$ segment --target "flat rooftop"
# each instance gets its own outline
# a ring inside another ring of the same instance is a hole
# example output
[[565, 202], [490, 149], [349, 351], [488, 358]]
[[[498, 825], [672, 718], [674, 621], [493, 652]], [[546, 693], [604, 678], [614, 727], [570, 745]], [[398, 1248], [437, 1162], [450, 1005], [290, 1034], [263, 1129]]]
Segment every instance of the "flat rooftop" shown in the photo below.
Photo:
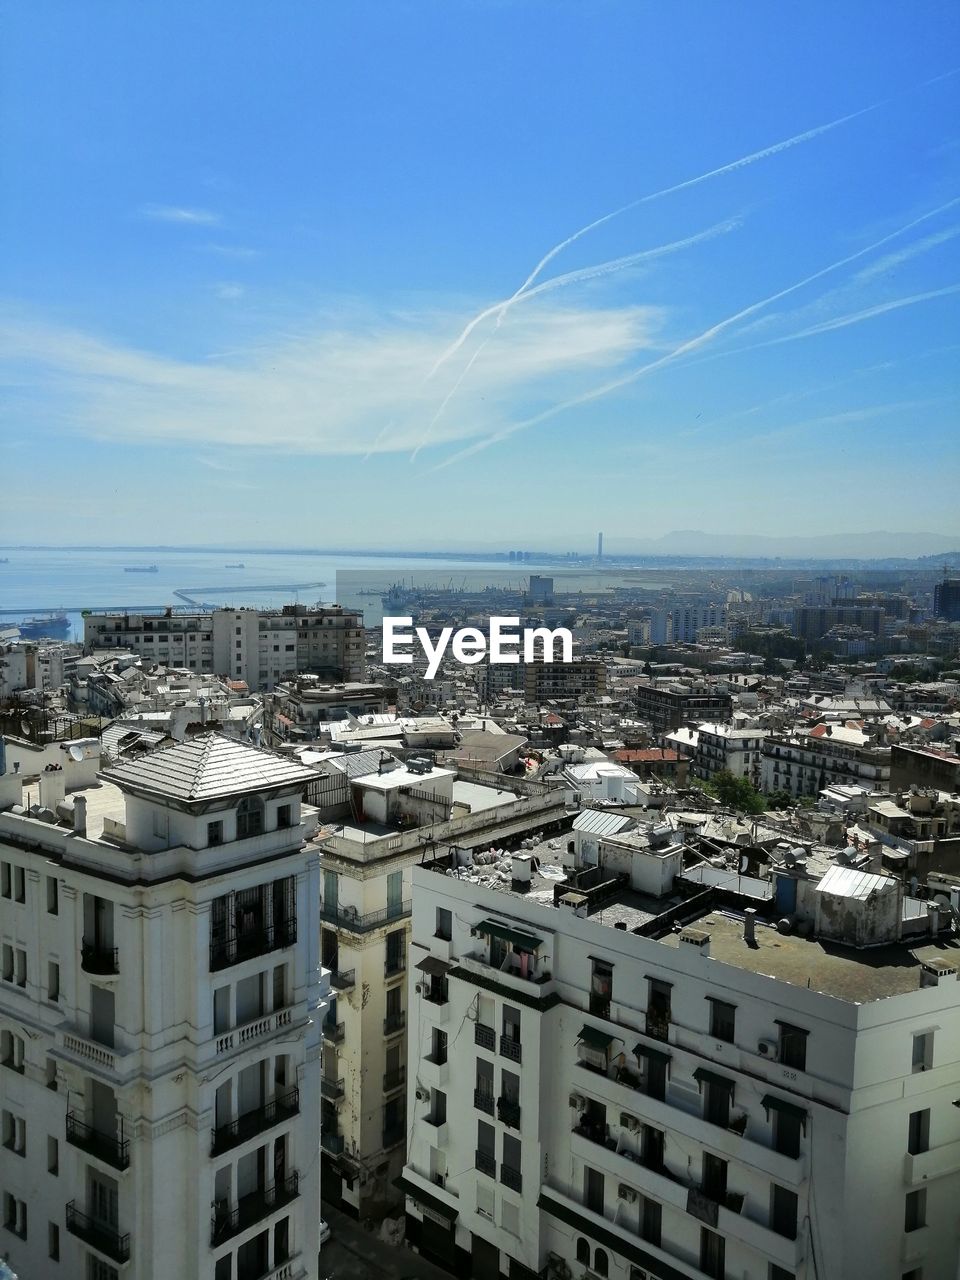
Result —
[[[720, 911], [713, 911], [687, 923], [710, 935], [710, 958], [799, 987], [805, 987], [858, 1005], [917, 990], [920, 984], [921, 961], [937, 958], [960, 962], [960, 943], [952, 938], [913, 947], [901, 944], [859, 950], [811, 938], [781, 934], [772, 926], [758, 920], [756, 926], [756, 946], [749, 946], [744, 940], [743, 919]], [[678, 933], [669, 933], [660, 939], [663, 945], [676, 949], [680, 946]]]

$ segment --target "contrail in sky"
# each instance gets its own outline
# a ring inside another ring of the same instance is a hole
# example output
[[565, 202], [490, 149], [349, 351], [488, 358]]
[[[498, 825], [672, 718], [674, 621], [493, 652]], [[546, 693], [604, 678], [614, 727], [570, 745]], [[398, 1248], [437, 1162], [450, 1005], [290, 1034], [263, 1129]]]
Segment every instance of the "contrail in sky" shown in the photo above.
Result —
[[[558, 288], [599, 278], [624, 269], [641, 261], [655, 258], [676, 252], [733, 230], [743, 224], [740, 218], [731, 218], [693, 236], [554, 277], [502, 303], [493, 304], [482, 312], [471, 322], [470, 329], [496, 313], [498, 329], [507, 309], [516, 302], [525, 301]], [[442, 401], [409, 460], [414, 461], [420, 451], [429, 441], [430, 433], [489, 341], [488, 336], [477, 348]]]
[[521, 430], [540, 423], [566, 410], [597, 399], [634, 382], [710, 342], [733, 325], [786, 296], [867, 255], [920, 224], [960, 203], [960, 198], [956, 198], [916, 218], [873, 243], [817, 271], [797, 282], [743, 309], [719, 322], [660, 358], [632, 372], [552, 407], [531, 418], [515, 424], [459, 452], [432, 469], [439, 470]]
[[954, 284], [943, 288], [888, 301], [854, 313], [850, 313], [818, 324], [792, 334], [771, 340], [761, 345], [767, 346], [779, 344], [839, 329], [910, 305], [960, 292], [960, 284]]
[[[697, 176], [638, 198], [606, 214], [584, 226], [551, 248], [540, 260], [516, 292], [492, 310], [506, 310], [536, 279], [551, 260], [581, 237], [625, 213], [644, 204], [695, 186], [710, 179], [735, 171], [813, 139], [860, 117], [879, 109], [904, 94], [900, 93], [878, 101], [856, 111], [773, 144]], [[428, 381], [460, 347], [480, 320], [492, 312], [489, 308], [468, 323], [457, 339], [443, 352], [427, 376]], [[956, 75], [960, 68], [954, 68], [902, 92], [910, 93]]]

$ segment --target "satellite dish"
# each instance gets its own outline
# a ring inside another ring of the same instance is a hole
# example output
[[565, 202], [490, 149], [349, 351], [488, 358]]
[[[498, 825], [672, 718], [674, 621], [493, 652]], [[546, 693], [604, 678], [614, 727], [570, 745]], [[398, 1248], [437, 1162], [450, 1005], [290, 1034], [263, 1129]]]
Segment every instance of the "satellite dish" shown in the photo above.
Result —
[[81, 762], [84, 758], [84, 751], [80, 746], [74, 745], [69, 746], [69, 754], [72, 760], [76, 762]]
[[21, 725], [21, 732], [23, 736], [29, 738], [31, 734], [31, 726], [28, 720], [22, 718]]

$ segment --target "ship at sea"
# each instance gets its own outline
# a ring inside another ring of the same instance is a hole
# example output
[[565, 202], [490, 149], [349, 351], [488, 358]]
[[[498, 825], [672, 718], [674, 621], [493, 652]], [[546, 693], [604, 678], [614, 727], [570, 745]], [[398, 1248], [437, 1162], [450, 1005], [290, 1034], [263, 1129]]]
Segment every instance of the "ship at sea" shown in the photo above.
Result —
[[238, 562], [236, 563], [228, 563], [223, 566], [227, 569], [244, 569], [246, 565], [242, 562]]
[[124, 573], [158, 573], [158, 567], [155, 563], [147, 566], [130, 566], [124, 567]]
[[17, 625], [22, 639], [37, 639], [42, 638], [65, 639], [70, 635], [70, 625], [68, 615], [64, 611], [60, 611], [24, 619]]

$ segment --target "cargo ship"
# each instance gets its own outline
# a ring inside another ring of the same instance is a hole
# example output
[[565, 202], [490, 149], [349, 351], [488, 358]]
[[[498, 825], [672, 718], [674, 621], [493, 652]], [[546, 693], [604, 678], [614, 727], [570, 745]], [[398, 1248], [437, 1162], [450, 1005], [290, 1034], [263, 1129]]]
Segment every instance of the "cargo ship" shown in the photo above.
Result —
[[238, 562], [236, 563], [228, 563], [223, 566], [227, 569], [244, 569], [246, 565], [242, 562]]
[[68, 637], [70, 632], [70, 625], [67, 613], [60, 611], [44, 615], [27, 618], [16, 624], [18, 628], [22, 639], [32, 639], [47, 638], [64, 639]]
[[147, 566], [130, 566], [124, 567], [124, 573], [158, 573], [158, 566], [154, 564]]

